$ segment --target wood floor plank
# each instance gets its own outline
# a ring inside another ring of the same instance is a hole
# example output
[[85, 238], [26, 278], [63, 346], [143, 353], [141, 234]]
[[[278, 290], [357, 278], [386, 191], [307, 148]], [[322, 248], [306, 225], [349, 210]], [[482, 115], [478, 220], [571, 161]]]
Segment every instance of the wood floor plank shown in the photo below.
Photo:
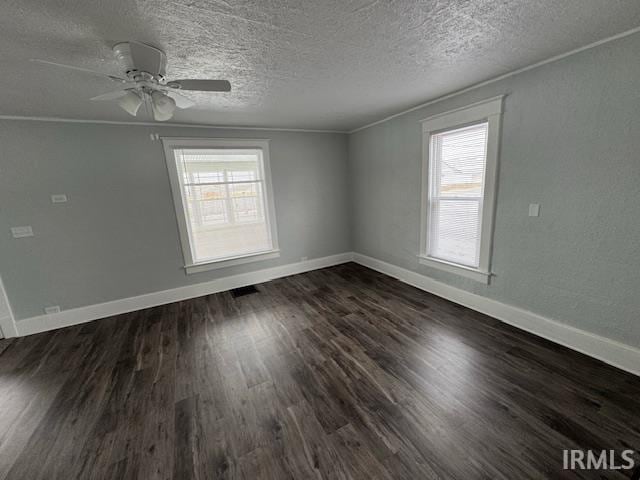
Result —
[[353, 479], [346, 464], [338, 453], [333, 443], [324, 431], [315, 414], [305, 400], [288, 408], [288, 412], [298, 432], [301, 439], [301, 444], [304, 449], [307, 460], [311, 466], [317, 478], [330, 479], [349, 480]]
[[562, 470], [562, 449], [632, 449], [640, 467], [640, 382], [639, 378], [358, 265], [346, 264], [258, 284], [257, 293], [236, 297], [224, 292], [23, 338], [0, 340], [0, 480], [75, 479], [318, 479], [454, 479], [629, 478], [631, 471]]
[[0, 397], [2, 401], [0, 408], [0, 480], [8, 478], [9, 471], [26, 446], [29, 440], [46, 415], [51, 405], [67, 380], [66, 376], [39, 375], [35, 377], [25, 377], [21, 376], [13, 379], [3, 377], [0, 381]]

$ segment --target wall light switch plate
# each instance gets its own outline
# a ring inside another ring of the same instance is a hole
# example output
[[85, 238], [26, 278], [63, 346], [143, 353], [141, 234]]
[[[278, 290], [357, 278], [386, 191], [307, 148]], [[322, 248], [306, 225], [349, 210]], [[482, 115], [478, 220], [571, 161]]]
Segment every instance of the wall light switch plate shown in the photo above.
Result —
[[529, 207], [529, 211], [528, 215], [531, 217], [538, 217], [540, 214], [540, 204], [530, 204]]
[[53, 194], [52, 196], [51, 194], [51, 199], [52, 203], [64, 203], [68, 201], [66, 194]]
[[12, 236], [15, 238], [31, 237], [34, 236], [33, 231], [31, 226], [19, 226], [17, 227], [13, 227], [11, 228]]
[[61, 309], [58, 305], [54, 306], [45, 307], [44, 310], [46, 314], [53, 314], [60, 313]]

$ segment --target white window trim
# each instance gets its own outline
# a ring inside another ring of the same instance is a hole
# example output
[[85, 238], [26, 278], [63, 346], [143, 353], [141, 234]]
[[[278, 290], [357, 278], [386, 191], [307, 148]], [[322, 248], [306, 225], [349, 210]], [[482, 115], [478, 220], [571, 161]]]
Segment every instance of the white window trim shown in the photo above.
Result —
[[[504, 95], [495, 97], [460, 108], [432, 116], [421, 120], [423, 137], [421, 211], [420, 250], [418, 257], [419, 263], [427, 266], [463, 276], [487, 284], [491, 275], [491, 259], [497, 183], [497, 176], [502, 113]], [[487, 151], [483, 197], [483, 207], [481, 217], [481, 233], [478, 269], [432, 257], [427, 254], [429, 211], [428, 205], [429, 185], [430, 142], [431, 135], [440, 131], [462, 127], [484, 121], [488, 122]]]
[[[271, 175], [268, 139], [222, 138], [199, 138], [161, 137], [163, 144], [177, 220], [179, 233], [185, 265], [184, 267], [187, 274], [195, 273], [280, 257], [280, 251], [278, 245], [274, 200]], [[175, 158], [173, 150], [177, 148], [199, 148], [260, 149], [262, 153], [263, 182], [266, 193], [266, 203], [267, 213], [266, 220], [272, 246], [269, 250], [200, 262], [195, 262], [192, 255], [192, 249], [188, 223], [186, 218], [182, 191], [183, 187], [179, 177]]]

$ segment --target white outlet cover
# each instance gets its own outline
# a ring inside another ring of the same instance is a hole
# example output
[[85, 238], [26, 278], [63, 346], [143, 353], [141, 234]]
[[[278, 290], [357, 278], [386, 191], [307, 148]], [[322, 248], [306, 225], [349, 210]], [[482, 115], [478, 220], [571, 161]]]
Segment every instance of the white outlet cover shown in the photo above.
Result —
[[11, 228], [12, 236], [15, 238], [31, 237], [34, 236], [33, 231], [31, 226], [16, 226], [18, 227], [13, 227]]
[[528, 215], [531, 217], [538, 217], [540, 213], [540, 204], [530, 204], [529, 207], [529, 211]]
[[54, 306], [45, 307], [44, 310], [46, 314], [53, 314], [60, 313], [61, 309], [58, 305]]
[[52, 196], [51, 194], [51, 199], [52, 203], [64, 203], [68, 201], [66, 194], [53, 194]]

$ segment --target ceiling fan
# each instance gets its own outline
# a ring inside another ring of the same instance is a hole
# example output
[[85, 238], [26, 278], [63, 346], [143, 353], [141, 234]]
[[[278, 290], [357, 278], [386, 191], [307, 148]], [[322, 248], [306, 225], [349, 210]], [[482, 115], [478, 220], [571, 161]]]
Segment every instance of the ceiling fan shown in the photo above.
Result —
[[172, 117], [176, 107], [183, 109], [192, 107], [196, 103], [178, 92], [185, 91], [229, 92], [231, 88], [230, 82], [225, 80], [189, 79], [169, 80], [165, 77], [166, 71], [166, 55], [162, 50], [140, 42], [120, 42], [113, 47], [114, 55], [125, 71], [123, 76], [111, 75], [83, 68], [37, 59], [31, 60], [42, 64], [71, 69], [105, 77], [121, 84], [120, 89], [90, 98], [95, 101], [115, 100], [121, 108], [131, 115], [135, 117], [142, 105], [150, 105], [155, 121], [166, 121]]

